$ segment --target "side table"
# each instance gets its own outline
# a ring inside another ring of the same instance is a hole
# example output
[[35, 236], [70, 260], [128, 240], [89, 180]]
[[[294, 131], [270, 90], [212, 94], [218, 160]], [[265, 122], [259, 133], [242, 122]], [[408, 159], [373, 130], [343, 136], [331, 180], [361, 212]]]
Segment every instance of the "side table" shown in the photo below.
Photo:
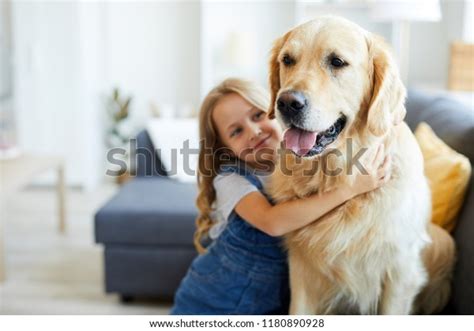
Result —
[[[65, 204], [65, 190], [64, 163], [62, 158], [53, 156], [47, 156], [31, 155], [25, 154], [13, 159], [4, 160], [0, 160], [0, 213], [4, 213], [1, 210], [11, 194], [30, 183], [35, 177], [49, 170], [57, 170], [57, 184], [56, 184], [58, 204], [58, 229], [59, 233], [64, 233], [66, 229]], [[3, 223], [3, 217], [0, 217], [0, 282], [4, 281], [6, 276], [5, 259], [5, 251]]]

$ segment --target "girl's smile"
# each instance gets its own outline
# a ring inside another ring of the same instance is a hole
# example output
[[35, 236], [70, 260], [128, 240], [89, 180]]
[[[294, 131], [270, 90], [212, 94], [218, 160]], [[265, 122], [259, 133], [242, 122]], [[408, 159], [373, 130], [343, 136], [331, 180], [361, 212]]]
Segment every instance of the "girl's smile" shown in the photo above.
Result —
[[270, 147], [267, 145], [267, 141], [273, 136], [270, 134], [268, 134], [256, 143], [256, 145], [252, 148], [255, 150], [257, 150], [263, 147]]
[[282, 139], [282, 130], [276, 120], [269, 119], [266, 112], [254, 106], [236, 93], [230, 93], [221, 98], [213, 110], [212, 114], [212, 118], [221, 141], [224, 145], [231, 149], [234, 155], [253, 166], [259, 168], [263, 163], [267, 163], [270, 159], [273, 161], [276, 155], [276, 151]]

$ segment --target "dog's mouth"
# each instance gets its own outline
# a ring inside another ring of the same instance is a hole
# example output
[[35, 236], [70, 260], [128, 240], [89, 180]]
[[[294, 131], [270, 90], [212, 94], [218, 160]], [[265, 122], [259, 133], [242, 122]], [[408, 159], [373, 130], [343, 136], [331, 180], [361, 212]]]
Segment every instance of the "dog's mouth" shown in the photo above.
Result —
[[295, 154], [300, 157], [309, 157], [320, 154], [325, 150], [328, 145], [335, 141], [344, 128], [346, 123], [346, 117], [342, 114], [334, 124], [324, 131], [320, 132], [313, 132], [302, 129], [292, 125], [284, 133], [285, 148], [290, 149]]

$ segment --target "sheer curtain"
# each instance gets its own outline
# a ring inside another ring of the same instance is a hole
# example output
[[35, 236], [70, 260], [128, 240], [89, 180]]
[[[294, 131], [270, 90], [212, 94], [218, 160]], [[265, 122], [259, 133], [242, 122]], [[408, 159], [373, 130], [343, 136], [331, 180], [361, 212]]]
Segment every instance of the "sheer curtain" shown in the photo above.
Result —
[[0, 1], [0, 159], [15, 157], [18, 153], [15, 119], [13, 104], [12, 77], [12, 63], [11, 52], [12, 48], [11, 33], [11, 8], [10, 1]]

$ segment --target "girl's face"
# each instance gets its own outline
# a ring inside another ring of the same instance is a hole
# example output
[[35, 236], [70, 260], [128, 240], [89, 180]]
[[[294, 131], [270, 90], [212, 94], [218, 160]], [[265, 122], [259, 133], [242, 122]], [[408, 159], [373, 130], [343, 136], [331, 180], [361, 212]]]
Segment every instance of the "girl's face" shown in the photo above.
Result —
[[212, 119], [215, 125], [222, 143], [230, 149], [239, 158], [248, 163], [256, 168], [262, 168], [266, 163], [275, 161], [276, 151], [282, 139], [282, 129], [275, 119], [272, 120], [268, 118], [266, 112], [259, 109], [252, 105], [236, 93], [230, 93], [221, 98], [213, 110], [212, 114]]

